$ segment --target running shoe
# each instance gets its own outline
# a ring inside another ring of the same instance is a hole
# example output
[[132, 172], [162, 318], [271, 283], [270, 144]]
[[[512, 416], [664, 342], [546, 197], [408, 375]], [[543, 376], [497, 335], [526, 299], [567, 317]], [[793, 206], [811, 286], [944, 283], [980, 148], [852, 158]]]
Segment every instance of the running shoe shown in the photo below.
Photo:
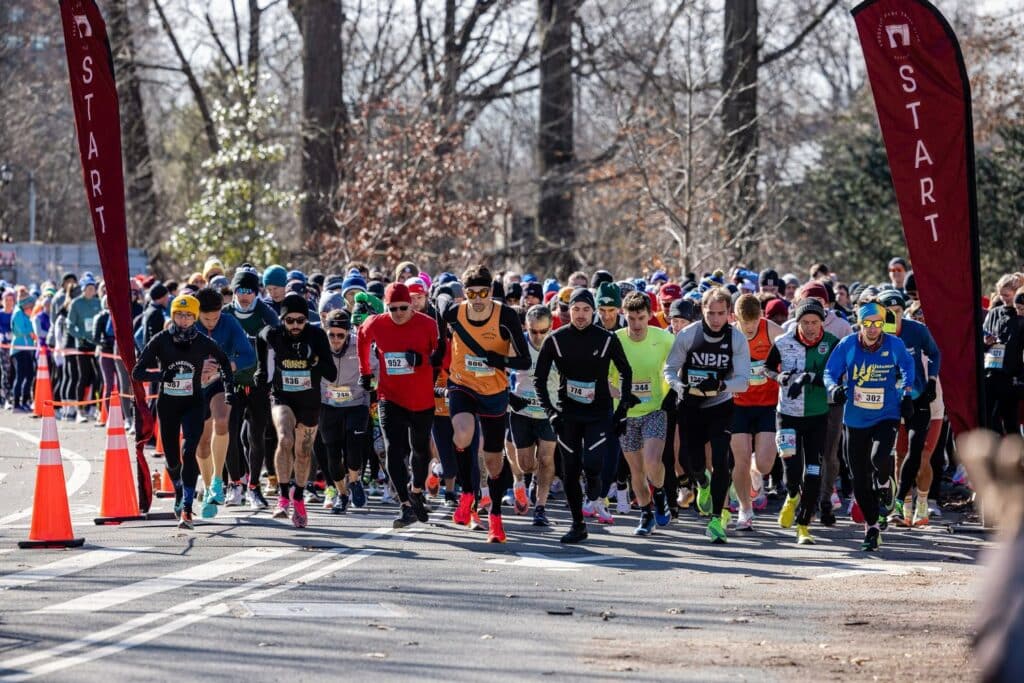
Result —
[[794, 523], [797, 508], [800, 502], [800, 493], [795, 496], [787, 496], [778, 517], [778, 523], [781, 528], [790, 528]]
[[713, 544], [725, 544], [727, 541], [727, 535], [721, 519], [717, 517], [713, 517], [709, 522], [706, 531], [706, 536], [710, 539]]
[[389, 505], [398, 503], [399, 502], [396, 496], [392, 491], [390, 483], [389, 481], [382, 489], [381, 496], [381, 503]]
[[888, 516], [887, 522], [896, 525], [903, 525], [905, 515], [904, 512], [905, 503], [901, 500], [895, 500], [893, 509]]
[[734, 485], [730, 485], [728, 492], [728, 504], [727, 506], [730, 511], [734, 513], [738, 512], [739, 508], [739, 502], [738, 497], [736, 493]]
[[506, 492], [502, 498], [502, 506], [514, 506], [514, 495], [512, 489], [507, 489]]
[[469, 528], [474, 531], [482, 529], [483, 527], [482, 523], [479, 516], [479, 513], [475, 509], [470, 512]]
[[214, 476], [211, 483], [211, 486], [206, 496], [206, 501], [216, 505], [223, 505], [225, 502], [225, 487], [223, 479], [219, 476]]
[[808, 525], [797, 525], [797, 545], [815, 545], [816, 539], [810, 534]]
[[331, 508], [332, 514], [342, 514], [346, 512], [349, 504], [349, 496], [344, 494], [339, 494], [336, 496]]
[[324, 497], [317, 489], [314, 483], [311, 481], [306, 484], [303, 494], [303, 499], [304, 503], [309, 504], [321, 503], [324, 501]]
[[550, 486], [550, 492], [548, 493], [558, 495], [564, 492], [564, 486], [560, 478], [555, 477]]
[[427, 509], [423, 491], [417, 492], [409, 491], [409, 502], [417, 521], [421, 523], [427, 523], [429, 520], [429, 513]]
[[918, 497], [913, 516], [912, 523], [913, 527], [927, 526], [930, 521], [930, 512], [927, 499], [920, 497]]
[[842, 509], [842, 499], [834, 488], [830, 497], [830, 502], [833, 510]]
[[173, 507], [173, 512], [176, 520], [180, 520], [182, 514], [183, 504], [181, 500], [176, 500]]
[[212, 502], [212, 496], [208, 494], [201, 505], [200, 512], [202, 519], [213, 519], [218, 513], [218, 505]]
[[282, 496], [278, 498], [278, 502], [272, 517], [274, 518], [281, 519], [288, 518], [289, 514], [289, 508], [290, 500]]
[[247, 493], [248, 500], [250, 509], [254, 511], [262, 510], [268, 508], [269, 504], [258, 486], [254, 488], [250, 487]]
[[929, 518], [941, 519], [943, 515], [941, 507], [938, 503], [936, 499], [929, 498], [927, 501], [927, 505], [929, 514]]
[[962, 464], [959, 463], [952, 477], [952, 484], [959, 486], [969, 486], [969, 483], [966, 470]]
[[401, 505], [399, 517], [393, 521], [393, 528], [398, 529], [406, 527], [416, 523], [418, 520], [416, 514], [410, 505]]
[[631, 510], [630, 497], [628, 487], [624, 489], [617, 489], [615, 493], [616, 507], [616, 512], [619, 514], [628, 514]]
[[764, 511], [767, 507], [768, 501], [767, 496], [762, 489], [757, 495], [752, 497], [752, 508], [756, 511]]
[[534, 508], [533, 521], [533, 526], [539, 526], [546, 527], [552, 525], [546, 514], [545, 506], [537, 506]]
[[360, 509], [366, 505], [367, 501], [367, 495], [362, 481], [358, 480], [349, 483], [349, 491], [352, 503], [355, 508]]
[[696, 502], [699, 515], [706, 517], [711, 515], [712, 510], [711, 489], [710, 484], [703, 486], [698, 486], [698, 490], [696, 498]]
[[458, 506], [453, 515], [452, 520], [456, 525], [467, 526], [470, 524], [470, 517], [475, 497], [473, 493], [469, 493], [463, 492], [460, 497]]
[[487, 542], [490, 543], [505, 543], [507, 539], [502, 522], [502, 517], [499, 515], [490, 514], [489, 517], [489, 526]]
[[426, 480], [426, 489], [430, 496], [434, 496], [438, 495], [440, 488], [440, 479], [434, 471], [431, 471]]
[[444, 491], [444, 506], [447, 508], [454, 508], [458, 506], [458, 498], [454, 491]]
[[658, 526], [663, 527], [668, 525], [671, 521], [671, 514], [669, 509], [667, 496], [662, 488], [660, 491], [656, 491], [654, 495], [654, 518]]
[[193, 514], [191, 510], [181, 510], [178, 526], [179, 529], [190, 530], [194, 529], [193, 518]]
[[639, 536], [650, 536], [656, 525], [656, 521], [654, 512], [649, 510], [645, 510], [641, 512], [640, 522], [634, 531], [634, 535]]
[[525, 484], [517, 484], [514, 488], [514, 505], [513, 505], [515, 514], [522, 516], [527, 514], [530, 508], [530, 502], [528, 494], [527, 495]]
[[896, 500], [896, 492], [897, 486], [894, 479], [890, 478], [885, 485], [877, 488], [880, 507], [884, 510], [886, 515], [895, 508]]
[[560, 542], [564, 544], [574, 544], [582, 542], [588, 538], [587, 528], [585, 523], [574, 524], [574, 523], [568, 532], [560, 538]]
[[614, 517], [607, 509], [604, 498], [600, 498], [592, 503], [596, 519], [599, 524], [611, 525], [614, 524]]
[[[83, 424], [88, 422], [88, 418], [84, 412], [79, 412], [75, 422]], [[25, 406], [19, 406], [14, 409], [18, 412], [28, 412], [28, 408]], [[188, 529], [193, 527], [189, 526]]]
[[335, 486], [331, 485], [325, 490], [323, 506], [324, 509], [332, 510], [337, 500], [339, 493]]
[[293, 501], [293, 507], [291, 520], [294, 527], [299, 529], [307, 527], [307, 513], [305, 501], [301, 499], [297, 499]]
[[687, 487], [682, 487], [678, 490], [677, 497], [677, 504], [678, 508], [683, 509], [688, 508], [693, 502], [695, 497], [693, 491]]
[[263, 494], [266, 496], [277, 496], [279, 492], [279, 483], [276, 475], [268, 475], [267, 479], [267, 483], [263, 489]]
[[860, 547], [862, 551], [872, 552], [877, 550], [881, 543], [881, 533], [879, 527], [869, 527], [866, 532], [864, 539]]
[[582, 507], [582, 513], [585, 518], [592, 518], [596, 516], [596, 513], [592, 502], [588, 500], [584, 500]]
[[238, 483], [230, 485], [227, 489], [225, 496], [225, 506], [238, 506], [242, 505], [244, 500], [243, 493], [243, 486]]
[[762, 475], [755, 469], [755, 463], [752, 462], [750, 472], [751, 481], [750, 494], [751, 499], [753, 499], [764, 492], [764, 480]]
[[754, 516], [753, 511], [745, 511], [741, 509], [738, 516], [735, 529], [739, 532], [742, 531], [753, 531], [753, 524]]
[[488, 487], [482, 487], [480, 500], [478, 502], [477, 507], [478, 511], [489, 511], [492, 501]]

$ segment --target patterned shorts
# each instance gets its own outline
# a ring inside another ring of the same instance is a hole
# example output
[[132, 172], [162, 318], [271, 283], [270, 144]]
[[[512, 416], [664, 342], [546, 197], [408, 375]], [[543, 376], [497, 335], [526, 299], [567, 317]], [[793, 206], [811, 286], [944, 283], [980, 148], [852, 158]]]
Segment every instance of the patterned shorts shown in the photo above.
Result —
[[625, 432], [620, 436], [620, 445], [624, 453], [641, 451], [645, 440], [652, 439], [665, 439], [667, 432], [667, 417], [665, 411], [657, 410], [640, 417], [627, 419]]

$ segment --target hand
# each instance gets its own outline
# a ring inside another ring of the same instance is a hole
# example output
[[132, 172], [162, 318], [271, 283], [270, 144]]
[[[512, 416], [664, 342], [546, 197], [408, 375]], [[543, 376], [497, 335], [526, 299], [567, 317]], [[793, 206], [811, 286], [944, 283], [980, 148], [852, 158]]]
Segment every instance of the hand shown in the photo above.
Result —
[[422, 355], [417, 352], [412, 350], [405, 351], [405, 358], [409, 366], [414, 368], [420, 366], [423, 360]]
[[625, 410], [627, 411], [632, 408], [641, 403], [640, 399], [635, 395], [630, 392], [623, 396], [620, 402], [620, 406], [625, 406]]
[[794, 374], [794, 371], [785, 371], [778, 374], [776, 378], [777, 383], [781, 386], [788, 386]]
[[514, 393], [509, 393], [509, 404], [513, 411], [517, 412], [523, 410], [529, 406], [529, 401], [526, 399]]
[[804, 372], [796, 376], [793, 380], [794, 383], [800, 386], [812, 383], [814, 378], [814, 373]]
[[925, 402], [930, 404], [932, 402], [937, 399], [937, 386], [935, 378], [929, 378], [925, 389], [921, 397]]
[[201, 382], [205, 385], [213, 381], [219, 373], [219, 366], [216, 361], [207, 358], [204, 362], [201, 373]]
[[699, 382], [695, 388], [703, 393], [717, 392], [721, 390], [722, 384], [716, 377], [709, 377]]
[[846, 395], [847, 391], [845, 385], [835, 385], [828, 389], [828, 404], [840, 406], [844, 404], [846, 400]]
[[791, 400], [796, 400], [803, 391], [803, 383], [792, 382], [786, 390], [787, 399]]
[[901, 400], [900, 407], [900, 414], [906, 424], [909, 425], [913, 418], [915, 413], [915, 408], [913, 398], [908, 394], [904, 394]]
[[225, 393], [225, 401], [226, 405], [231, 406], [235, 406], [238, 402], [238, 398], [237, 394], [233, 393]]
[[372, 387], [373, 374], [368, 374], [366, 375], [361, 375], [359, 379], [359, 384], [362, 389], [366, 391], [371, 391]]
[[496, 369], [504, 369], [506, 366], [507, 357], [502, 354], [492, 351], [487, 351], [486, 356], [486, 361], [489, 366]]
[[162, 369], [161, 374], [161, 382], [170, 382], [175, 381], [178, 373], [174, 368], [169, 367]]

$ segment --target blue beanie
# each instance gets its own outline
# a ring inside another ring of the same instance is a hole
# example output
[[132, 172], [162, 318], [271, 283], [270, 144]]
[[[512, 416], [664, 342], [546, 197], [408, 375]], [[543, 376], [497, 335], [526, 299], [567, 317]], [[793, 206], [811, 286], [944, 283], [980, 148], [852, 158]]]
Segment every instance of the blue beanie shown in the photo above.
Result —
[[557, 280], [552, 278], [550, 278], [544, 281], [544, 293], [554, 292], [556, 293], [560, 291], [560, 286]]
[[450, 272], [447, 271], [442, 273], [437, 277], [435, 282], [438, 286], [452, 282], [456, 282], [458, 280], [457, 276]]
[[527, 273], [522, 276], [521, 281], [524, 283], [530, 283], [538, 281], [537, 276], [532, 273]]
[[298, 270], [292, 270], [287, 273], [287, 281], [297, 280], [305, 284], [308, 282], [307, 278], [305, 274]]
[[659, 282], [668, 282], [669, 278], [666, 272], [662, 270], [656, 270], [650, 277], [650, 283], [655, 284]]
[[366, 280], [360, 274], [349, 274], [344, 280], [341, 287], [342, 294], [354, 289], [360, 291], [367, 291]]
[[646, 292], [647, 286], [647, 282], [642, 278], [633, 279], [633, 283], [637, 291]]
[[276, 264], [266, 268], [263, 274], [263, 282], [264, 286], [278, 286], [282, 287], [286, 286], [289, 279], [288, 274], [284, 267]]

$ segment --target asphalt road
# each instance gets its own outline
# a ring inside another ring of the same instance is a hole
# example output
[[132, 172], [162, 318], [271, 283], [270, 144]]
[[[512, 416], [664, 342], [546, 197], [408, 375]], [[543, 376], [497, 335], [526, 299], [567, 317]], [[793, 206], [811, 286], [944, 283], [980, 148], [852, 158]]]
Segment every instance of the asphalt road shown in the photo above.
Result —
[[557, 527], [539, 530], [506, 512], [507, 545], [487, 545], [485, 532], [456, 528], [438, 505], [429, 523], [399, 532], [390, 529], [396, 509], [371, 498], [369, 509], [336, 516], [311, 508], [309, 528], [301, 530], [246, 508], [225, 508], [214, 521], [198, 521], [194, 532], [179, 532], [172, 521], [94, 527], [101, 487], [104, 434], [92, 425], [58, 424], [75, 533], [87, 541], [79, 550], [18, 550], [16, 542], [27, 538], [40, 422], [0, 413], [0, 680], [88, 681], [135, 680], [320, 680], [325, 676], [366, 675], [378, 680], [484, 680], [508, 674], [522, 680], [689, 680], [712, 681], [893, 680], [970, 678], [973, 670], [968, 646], [977, 591], [984, 571], [975, 560], [987, 541], [967, 527], [889, 531], [877, 555], [857, 551], [861, 530], [843, 517], [834, 529], [812, 528], [819, 545], [800, 547], [766, 515], [758, 519], [756, 534], [731, 535], [726, 546], [710, 546], [693, 511], [645, 540], [632, 536], [638, 514], [617, 517], [614, 527], [590, 526], [591, 541], [580, 547], [559, 546], [569, 515], [559, 499], [549, 507]]

